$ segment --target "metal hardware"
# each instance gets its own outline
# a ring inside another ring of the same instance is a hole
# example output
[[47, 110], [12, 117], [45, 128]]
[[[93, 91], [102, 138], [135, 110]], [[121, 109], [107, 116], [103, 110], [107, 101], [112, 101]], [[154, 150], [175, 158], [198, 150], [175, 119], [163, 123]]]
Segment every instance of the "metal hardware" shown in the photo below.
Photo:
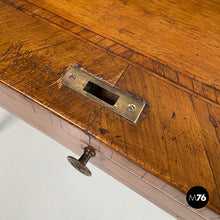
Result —
[[67, 158], [71, 165], [80, 172], [87, 176], [91, 176], [92, 174], [90, 170], [86, 167], [86, 165], [90, 158], [95, 156], [95, 150], [91, 147], [89, 146], [84, 148], [84, 152], [83, 154], [78, 160], [71, 156], [68, 156]]
[[129, 109], [127, 110], [131, 112], [135, 111], [136, 107], [135, 105], [131, 104], [129, 104], [127, 109]]
[[80, 69], [75, 66], [71, 66], [64, 75], [62, 79], [61, 78], [61, 83], [67, 86], [85, 96], [95, 101], [105, 107], [125, 118], [134, 123], [137, 121], [145, 105], [145, 103], [141, 100], [139, 100], [122, 90], [118, 88], [113, 86], [99, 78], [99, 76], [94, 76], [85, 71]]
[[74, 79], [76, 78], [76, 74], [74, 73], [73, 72], [70, 76], [69, 74], [69, 78]]

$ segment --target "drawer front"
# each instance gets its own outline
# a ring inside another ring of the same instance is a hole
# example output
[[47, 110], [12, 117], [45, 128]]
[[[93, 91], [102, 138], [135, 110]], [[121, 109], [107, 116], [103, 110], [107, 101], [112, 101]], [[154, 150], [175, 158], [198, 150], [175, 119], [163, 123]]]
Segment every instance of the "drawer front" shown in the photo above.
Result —
[[89, 169], [90, 162], [129, 187], [167, 212], [177, 218], [194, 219], [215, 218], [219, 215], [207, 208], [196, 211], [191, 209], [186, 202], [185, 198], [185, 194], [138, 166], [115, 151], [87, 134], [58, 115], [50, 111], [46, 108], [5, 85], [0, 84], [0, 105], [12, 113], [62, 144], [78, 155], [82, 154], [85, 147], [90, 146], [94, 149], [96, 154], [95, 157], [91, 158], [87, 165]]

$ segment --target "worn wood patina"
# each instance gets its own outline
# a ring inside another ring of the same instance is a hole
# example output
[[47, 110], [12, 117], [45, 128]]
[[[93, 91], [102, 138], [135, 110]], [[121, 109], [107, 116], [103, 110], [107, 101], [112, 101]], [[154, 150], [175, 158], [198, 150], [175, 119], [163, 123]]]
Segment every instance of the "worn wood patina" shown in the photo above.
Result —
[[[140, 176], [143, 180], [146, 170], [185, 193], [193, 186], [202, 185], [209, 193], [209, 200], [208, 207], [220, 214], [220, 113], [219, 38], [220, 34], [219, 25], [219, 3], [214, 1], [196, 3], [192, 1], [175, 3], [171, 2], [119, 1], [60, 1], [38, 0], [32, 2], [7, 0], [0, 2], [1, 13], [0, 18], [0, 104], [7, 109], [75, 151], [72, 147], [71, 141], [66, 138], [72, 135], [75, 140], [79, 134], [81, 141], [76, 141], [77, 147], [83, 139], [97, 147], [96, 140], [105, 146], [105, 152], [111, 152], [110, 159], [114, 158], [112, 152], [116, 152], [138, 166], [143, 172]], [[63, 85], [60, 81], [67, 69], [73, 64], [78, 65], [88, 72], [96, 76], [102, 75], [102, 80], [125, 91], [135, 97], [146, 102], [145, 108], [137, 122], [133, 123], [103, 107], [99, 104]], [[46, 119], [41, 123], [36, 125], [34, 114]], [[26, 108], [22, 108], [21, 98], [16, 98], [18, 94], [23, 97]], [[54, 135], [50, 129], [49, 125], [56, 131]], [[58, 123], [62, 130], [54, 128]], [[99, 166], [109, 168], [99, 162]], [[125, 181], [129, 186], [129, 177]]]

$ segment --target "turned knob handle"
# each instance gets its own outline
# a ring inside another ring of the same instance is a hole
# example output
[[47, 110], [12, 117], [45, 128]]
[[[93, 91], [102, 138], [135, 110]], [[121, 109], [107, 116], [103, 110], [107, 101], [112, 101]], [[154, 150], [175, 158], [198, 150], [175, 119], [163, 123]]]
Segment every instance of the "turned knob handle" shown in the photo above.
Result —
[[90, 158], [95, 156], [95, 151], [92, 147], [88, 146], [84, 148], [84, 152], [83, 154], [78, 160], [71, 156], [68, 156], [67, 158], [71, 165], [80, 172], [87, 176], [91, 176], [92, 174], [90, 170], [86, 167], [86, 165]]

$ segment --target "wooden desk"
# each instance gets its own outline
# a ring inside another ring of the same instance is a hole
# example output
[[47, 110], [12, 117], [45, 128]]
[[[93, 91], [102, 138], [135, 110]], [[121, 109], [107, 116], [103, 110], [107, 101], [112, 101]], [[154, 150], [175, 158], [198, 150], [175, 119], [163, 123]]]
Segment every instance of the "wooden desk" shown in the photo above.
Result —
[[[214, 1], [197, 3], [193, 1], [175, 4], [171, 2], [163, 3], [150, 3], [130, 1], [112, 2], [107, 1], [97, 2], [95, 9], [93, 2], [39, 1], [7, 1], [0, 1], [1, 14], [0, 19], [1, 32], [0, 45], [0, 105], [28, 122], [74, 151], [81, 154], [83, 147], [89, 144], [97, 150], [97, 157], [91, 161], [176, 217], [180, 216], [187, 219], [218, 218], [220, 211], [220, 155], [219, 132], [220, 122], [219, 57], [219, 3]], [[60, 83], [61, 78], [71, 64], [81, 64], [84, 69], [94, 75], [103, 75], [103, 80], [143, 100], [147, 103], [138, 121], [134, 124]], [[186, 193], [192, 186], [201, 185], [208, 190], [210, 197], [208, 205], [214, 212], [206, 208], [199, 210], [191, 209], [185, 201], [185, 197], [179, 190]]]

